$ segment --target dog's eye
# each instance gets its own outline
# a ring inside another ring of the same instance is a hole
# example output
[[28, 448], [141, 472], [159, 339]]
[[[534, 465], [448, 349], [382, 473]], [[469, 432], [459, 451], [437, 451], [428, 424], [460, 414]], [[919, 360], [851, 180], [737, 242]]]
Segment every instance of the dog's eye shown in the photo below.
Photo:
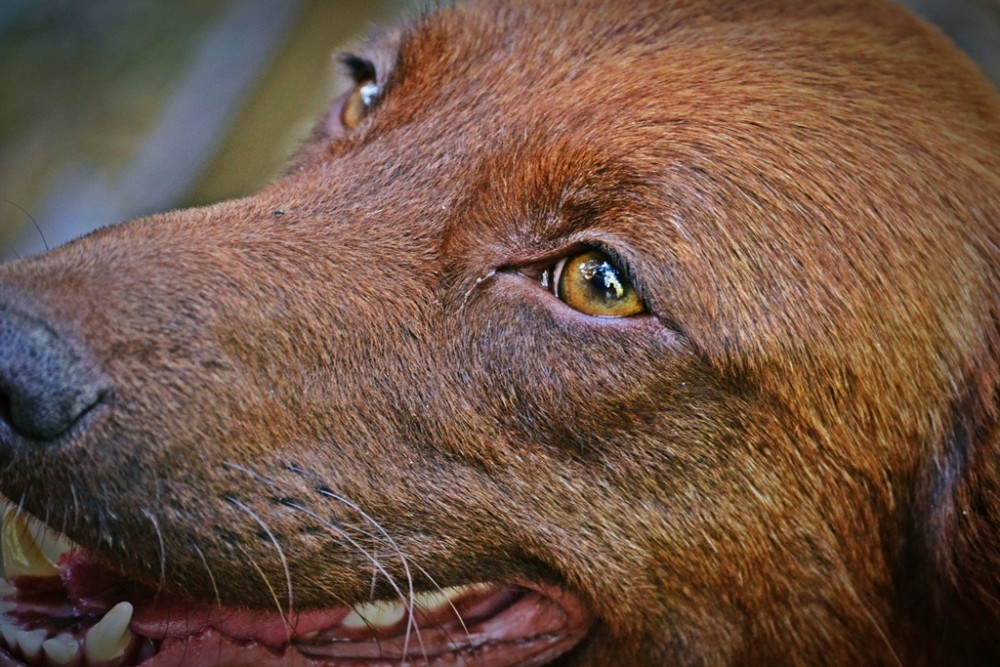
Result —
[[378, 84], [373, 79], [367, 79], [358, 82], [350, 96], [343, 105], [341, 112], [341, 121], [344, 127], [351, 129], [356, 128], [367, 115], [377, 100], [380, 92]]
[[590, 250], [564, 258], [542, 275], [542, 284], [558, 298], [574, 309], [589, 315], [603, 317], [626, 317], [640, 314], [646, 311], [645, 303], [634, 286], [624, 273], [608, 255], [599, 250]]

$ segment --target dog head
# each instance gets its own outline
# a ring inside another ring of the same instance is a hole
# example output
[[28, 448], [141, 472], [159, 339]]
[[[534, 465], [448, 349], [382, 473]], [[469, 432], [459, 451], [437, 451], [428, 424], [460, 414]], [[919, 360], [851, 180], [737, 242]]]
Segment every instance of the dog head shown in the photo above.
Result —
[[[916, 664], [999, 659], [1000, 457], [995, 434], [1000, 280], [1000, 101], [978, 73], [937, 34], [893, 7], [875, 2], [533, 2], [462, 4], [372, 38], [343, 59], [358, 85], [323, 119], [284, 177], [249, 198], [127, 222], [0, 271], [1, 490], [21, 511], [5, 519], [7, 576], [24, 600], [30, 579], [59, 574], [84, 630], [130, 604], [122, 646], [88, 659], [231, 664], [330, 664], [382, 655], [389, 662], [570, 665], [744, 663]], [[3, 621], [28, 631], [27, 621], [21, 605]], [[16, 635], [10, 653], [38, 665]]]

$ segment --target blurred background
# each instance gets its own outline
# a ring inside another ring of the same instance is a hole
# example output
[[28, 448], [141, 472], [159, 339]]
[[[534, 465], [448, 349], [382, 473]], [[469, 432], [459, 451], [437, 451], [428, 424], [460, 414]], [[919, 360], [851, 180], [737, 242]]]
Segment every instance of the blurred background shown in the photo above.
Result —
[[[393, 21], [422, 0], [0, 0], [0, 260], [28, 255], [69, 240], [96, 227], [159, 210], [206, 203], [248, 194], [276, 175], [335, 93], [333, 54], [377, 25]], [[1000, 0], [906, 0], [914, 10], [943, 27], [1000, 86]]]

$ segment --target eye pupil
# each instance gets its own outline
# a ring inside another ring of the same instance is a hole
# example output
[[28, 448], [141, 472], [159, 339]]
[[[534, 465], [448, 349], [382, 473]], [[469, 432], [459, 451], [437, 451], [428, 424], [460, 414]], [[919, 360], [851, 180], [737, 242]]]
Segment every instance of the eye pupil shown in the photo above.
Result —
[[618, 276], [617, 270], [607, 261], [595, 259], [591, 259], [580, 265], [579, 271], [584, 280], [590, 284], [595, 293], [606, 301], [611, 301], [623, 298], [626, 290]]

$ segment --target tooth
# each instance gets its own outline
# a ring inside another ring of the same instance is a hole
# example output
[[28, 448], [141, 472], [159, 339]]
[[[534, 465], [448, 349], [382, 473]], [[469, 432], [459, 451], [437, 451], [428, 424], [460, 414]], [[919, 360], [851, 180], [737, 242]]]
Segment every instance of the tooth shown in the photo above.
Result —
[[39, 577], [56, 576], [59, 572], [40, 550], [32, 535], [31, 528], [23, 515], [16, 510], [8, 509], [2, 520], [1, 532], [3, 569], [2, 576], [7, 579], [16, 576], [35, 576]]
[[450, 600], [449, 596], [442, 592], [421, 592], [414, 595], [414, 606], [425, 612], [433, 612], [448, 604]]
[[435, 591], [415, 593], [414, 598], [414, 604], [422, 610], [426, 612], [433, 612], [445, 606], [450, 606], [452, 600], [457, 598], [465, 594], [474, 589], [474, 586], [461, 586], [457, 587], [449, 587]]
[[24, 657], [30, 660], [37, 660], [41, 654], [41, 647], [47, 636], [47, 631], [43, 629], [31, 631], [22, 630], [15, 633], [17, 644]]
[[122, 656], [135, 636], [128, 628], [133, 612], [133, 606], [128, 602], [120, 602], [105, 614], [103, 618], [86, 633], [85, 652], [88, 659], [94, 663], [109, 661]]
[[42, 643], [42, 649], [48, 661], [58, 666], [69, 665], [75, 662], [80, 650], [79, 642], [73, 635], [63, 633]]
[[378, 626], [382, 627], [394, 625], [406, 615], [406, 608], [398, 602], [382, 601], [359, 603], [352, 610], [342, 621], [342, 626], [350, 628], [359, 628], [371, 626]]
[[12, 649], [17, 646], [17, 634], [20, 630], [15, 625], [5, 620], [0, 620], [0, 636], [8, 647]]
[[6, 579], [0, 578], [0, 597], [5, 597], [12, 594], [16, 591], [15, 587], [10, 584]]

